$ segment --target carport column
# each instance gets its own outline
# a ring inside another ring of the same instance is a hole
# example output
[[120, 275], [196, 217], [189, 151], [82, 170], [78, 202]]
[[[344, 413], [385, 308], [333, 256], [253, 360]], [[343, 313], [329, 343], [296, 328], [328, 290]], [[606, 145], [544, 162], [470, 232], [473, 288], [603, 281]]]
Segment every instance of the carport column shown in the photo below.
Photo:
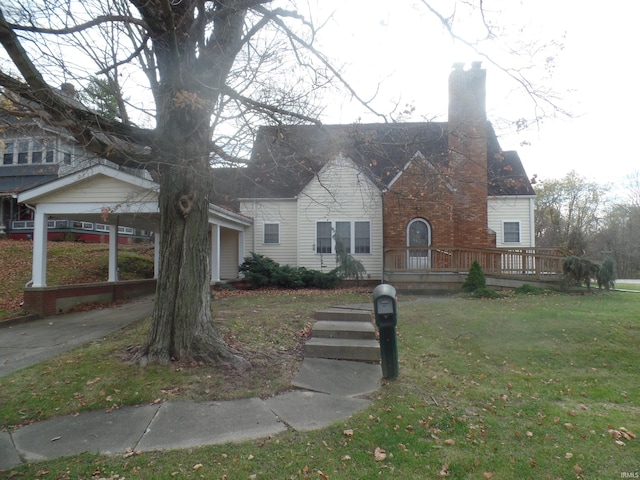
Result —
[[33, 250], [32, 265], [32, 287], [42, 287], [46, 286], [47, 248], [47, 225], [48, 215], [40, 211], [36, 205], [34, 224]]
[[108, 267], [109, 271], [108, 276], [108, 282], [118, 282], [118, 225], [117, 223], [114, 225], [109, 225], [109, 258]]
[[220, 281], [220, 225], [216, 224], [211, 224], [210, 247], [211, 245], [210, 258], [210, 280], [211, 284], [213, 284]]
[[238, 267], [242, 265], [244, 261], [245, 241], [245, 234], [244, 230], [240, 230], [239, 232], [238, 230]]
[[0, 235], [6, 233], [5, 230], [6, 227], [4, 223], [4, 211], [5, 197], [0, 197]]

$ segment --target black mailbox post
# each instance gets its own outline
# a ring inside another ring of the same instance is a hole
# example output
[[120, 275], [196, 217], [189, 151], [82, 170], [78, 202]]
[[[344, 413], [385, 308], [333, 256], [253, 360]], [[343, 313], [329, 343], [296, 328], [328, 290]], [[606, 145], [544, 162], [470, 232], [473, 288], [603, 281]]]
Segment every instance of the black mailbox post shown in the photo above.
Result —
[[380, 342], [382, 370], [384, 378], [393, 378], [398, 376], [398, 352], [395, 328], [397, 324], [397, 308], [396, 291], [394, 287], [388, 284], [380, 284], [373, 291], [373, 296], [375, 319], [379, 332]]

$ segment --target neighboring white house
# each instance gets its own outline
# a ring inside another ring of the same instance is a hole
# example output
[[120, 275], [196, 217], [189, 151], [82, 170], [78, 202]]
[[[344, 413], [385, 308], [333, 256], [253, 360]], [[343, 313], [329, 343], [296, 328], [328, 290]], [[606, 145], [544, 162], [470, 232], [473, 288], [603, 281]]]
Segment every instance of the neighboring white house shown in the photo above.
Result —
[[[0, 234], [7, 234], [9, 238], [23, 239], [32, 237], [34, 224], [33, 211], [28, 205], [18, 203], [17, 198], [20, 193], [54, 180], [88, 168], [98, 163], [149, 180], [150, 176], [145, 170], [122, 167], [92, 154], [84, 148], [63, 128], [50, 126], [43, 121], [28, 116], [24, 118], [6, 113], [0, 116]], [[99, 222], [94, 224], [74, 222], [75, 218], [65, 221], [59, 220], [51, 225], [49, 238], [75, 238], [84, 241], [97, 241], [105, 232], [106, 225]], [[75, 99], [75, 92], [69, 84], [63, 84], [59, 92], [69, 101], [80, 104]], [[130, 238], [148, 238], [149, 231], [131, 230], [127, 229], [119, 233]]]

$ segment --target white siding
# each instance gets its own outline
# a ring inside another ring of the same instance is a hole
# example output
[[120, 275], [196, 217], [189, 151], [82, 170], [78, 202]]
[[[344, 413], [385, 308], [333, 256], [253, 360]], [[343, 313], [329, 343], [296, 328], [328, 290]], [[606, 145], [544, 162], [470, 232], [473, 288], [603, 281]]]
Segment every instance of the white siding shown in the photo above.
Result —
[[123, 203], [152, 202], [157, 201], [157, 193], [144, 188], [135, 186], [117, 179], [102, 175], [98, 175], [88, 179], [79, 181], [68, 187], [46, 196], [39, 200], [40, 202], [55, 203], [68, 203], [75, 204], [95, 201], [99, 201], [106, 204], [113, 203]]
[[328, 271], [336, 267], [335, 254], [316, 254], [316, 221], [366, 221], [370, 222], [371, 253], [367, 254], [352, 253], [353, 257], [362, 262], [369, 277], [375, 279], [382, 278], [382, 208], [381, 193], [375, 185], [348, 159], [337, 158], [327, 163], [319, 175], [306, 186], [299, 196], [298, 203], [298, 265], [322, 271]]
[[220, 277], [224, 280], [234, 279], [238, 278], [239, 274], [238, 238], [238, 232], [227, 228], [221, 228], [220, 233]]
[[[488, 227], [496, 233], [496, 246], [504, 248], [522, 248], [535, 246], [534, 228], [535, 228], [533, 213], [533, 197], [513, 197], [506, 196], [502, 197], [493, 197], [488, 199]], [[503, 226], [504, 222], [520, 222], [520, 243], [504, 243], [504, 237]]]
[[[245, 247], [244, 258], [254, 252], [264, 255], [283, 265], [297, 266], [297, 245], [298, 225], [296, 199], [281, 199], [277, 200], [245, 201], [241, 203], [240, 210], [243, 215], [253, 218], [253, 225], [247, 229], [245, 240]], [[279, 244], [264, 244], [264, 223], [275, 223], [279, 225]]]

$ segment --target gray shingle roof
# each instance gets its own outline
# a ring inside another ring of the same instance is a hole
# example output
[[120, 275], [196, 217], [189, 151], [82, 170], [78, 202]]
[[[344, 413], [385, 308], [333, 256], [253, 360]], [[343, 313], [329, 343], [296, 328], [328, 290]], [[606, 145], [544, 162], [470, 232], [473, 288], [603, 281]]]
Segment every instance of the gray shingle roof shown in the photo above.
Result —
[[[260, 127], [255, 142], [248, 168], [230, 169], [214, 173], [214, 190], [217, 200], [221, 195], [227, 198], [294, 198], [329, 160], [340, 154], [353, 160], [371, 180], [381, 188], [387, 187], [389, 183], [418, 152], [433, 165], [445, 165], [448, 160], [448, 134], [446, 122], [425, 122], [419, 123], [332, 125], [317, 126], [313, 125], [278, 126]], [[488, 124], [487, 162], [488, 190], [489, 195], [535, 195], [517, 152], [502, 152], [493, 128]]]
[[10, 165], [0, 166], [0, 193], [5, 195], [18, 193], [48, 182], [58, 178], [58, 165], [42, 165], [31, 164], [27, 165]]

